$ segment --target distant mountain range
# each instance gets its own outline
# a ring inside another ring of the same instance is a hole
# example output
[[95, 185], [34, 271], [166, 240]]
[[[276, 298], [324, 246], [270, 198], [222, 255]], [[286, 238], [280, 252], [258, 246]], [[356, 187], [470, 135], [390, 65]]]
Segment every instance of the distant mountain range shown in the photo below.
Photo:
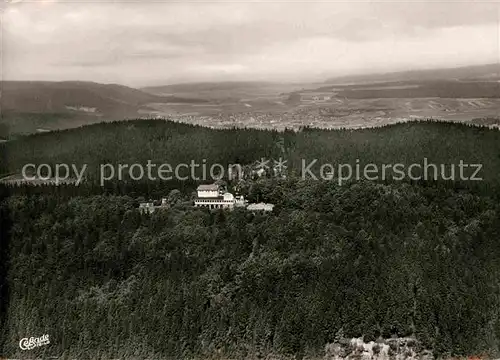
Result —
[[102, 84], [91, 82], [66, 81], [62, 82], [48, 82], [2, 81], [1, 106], [2, 111], [35, 112], [79, 112], [96, 113], [108, 118], [121, 118], [125, 116], [131, 116], [138, 115], [138, 110], [150, 103], [183, 102], [187, 103], [200, 102], [200, 100], [180, 98], [173, 96], [168, 97], [155, 95], [136, 89], [121, 85], [113, 84]]
[[445, 80], [493, 81], [500, 80], [500, 62], [493, 64], [479, 65], [441, 69], [419, 70], [384, 73], [347, 75], [345, 76], [334, 77], [326, 80], [325, 83], [349, 83], [353, 84], [360, 83], [389, 82], [412, 81]]
[[255, 88], [259, 88], [271, 86], [275, 86], [275, 84], [271, 82], [243, 81], [226, 81], [224, 82], [209, 82], [187, 83], [176, 84], [157, 86], [153, 86], [141, 88], [143, 91], [154, 94], [165, 93], [179, 93], [192, 91], [194, 88], [198, 91], [225, 90], [229, 90]]

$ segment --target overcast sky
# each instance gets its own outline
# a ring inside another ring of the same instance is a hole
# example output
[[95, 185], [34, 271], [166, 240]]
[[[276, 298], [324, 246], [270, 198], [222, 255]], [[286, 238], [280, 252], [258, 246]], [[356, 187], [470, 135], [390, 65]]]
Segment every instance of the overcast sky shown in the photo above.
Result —
[[498, 62], [500, 57], [499, 28], [500, 5], [493, 2], [380, 2], [326, 1], [314, 2], [260, 1], [136, 2], [32, 1], [12, 0], [3, 11], [2, 21], [3, 37], [3, 79], [22, 80], [83, 80], [139, 86], [184, 82], [237, 80], [320, 81], [333, 75], [439, 67], [447, 67]]

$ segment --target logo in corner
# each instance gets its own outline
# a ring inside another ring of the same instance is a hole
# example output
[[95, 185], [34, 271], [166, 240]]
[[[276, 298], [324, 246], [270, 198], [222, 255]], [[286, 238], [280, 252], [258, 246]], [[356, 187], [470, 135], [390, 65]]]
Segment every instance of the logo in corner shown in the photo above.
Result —
[[31, 350], [37, 347], [38, 347], [50, 344], [49, 337], [48, 333], [42, 336], [37, 338], [32, 337], [28, 338], [24, 338], [19, 341], [19, 346], [21, 350]]

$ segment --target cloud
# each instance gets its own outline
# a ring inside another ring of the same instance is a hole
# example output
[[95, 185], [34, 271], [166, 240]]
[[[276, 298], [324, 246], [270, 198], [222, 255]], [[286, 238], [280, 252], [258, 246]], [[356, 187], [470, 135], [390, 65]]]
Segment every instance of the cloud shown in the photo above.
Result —
[[199, 79], [266, 78], [285, 78], [315, 76], [338, 71], [356, 71], [363, 68], [376, 69], [428, 66], [450, 66], [472, 62], [498, 61], [499, 49], [498, 39], [499, 7], [498, 3], [470, 2], [307, 2], [264, 2], [256, 1], [232, 3], [224, 2], [181, 3], [177, 2], [66, 2], [45, 1], [9, 4], [3, 15], [3, 39], [4, 77], [15, 79], [82, 79], [139, 84], [166, 81], [195, 81]]

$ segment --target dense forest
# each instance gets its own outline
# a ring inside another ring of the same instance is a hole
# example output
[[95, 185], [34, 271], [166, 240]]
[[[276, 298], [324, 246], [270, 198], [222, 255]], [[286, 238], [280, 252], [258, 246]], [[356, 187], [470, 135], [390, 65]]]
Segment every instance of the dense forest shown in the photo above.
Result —
[[[315, 159], [318, 164], [356, 164], [356, 159], [362, 164], [422, 164], [425, 158], [429, 163], [458, 165], [460, 161], [469, 164], [482, 164], [481, 177], [485, 180], [480, 183], [468, 182], [466, 186], [484, 188], [486, 192], [491, 193], [491, 188], [500, 185], [500, 131], [489, 128], [464, 124], [432, 121], [412, 122], [358, 130], [323, 130], [304, 127], [300, 132], [288, 131], [283, 132], [249, 129], [234, 129], [218, 130], [161, 120], [139, 120], [98, 124], [77, 129], [64, 130], [22, 137], [15, 141], [0, 143], [0, 174], [19, 173], [24, 164], [50, 164], [53, 168], [57, 163], [73, 164], [81, 168], [84, 163], [88, 166], [85, 176], [88, 182], [98, 183], [100, 165], [110, 163], [117, 169], [118, 164], [141, 164], [145, 167], [148, 161], [154, 164], [168, 163], [174, 166], [181, 163], [189, 164], [193, 160], [200, 164], [205, 159], [208, 166], [215, 163], [225, 166], [232, 164], [249, 165], [262, 158], [287, 160], [287, 170], [289, 174], [301, 175], [302, 160], [308, 164]], [[320, 165], [312, 169], [317, 173]]]
[[[500, 132], [483, 128], [436, 122], [407, 123], [377, 129], [325, 131], [306, 128], [299, 133], [249, 130], [215, 130], [161, 121], [140, 121], [93, 125], [79, 129], [30, 136], [2, 145], [2, 173], [18, 172], [23, 163], [87, 163], [96, 168], [100, 162], [181, 162], [202, 157], [214, 162], [249, 164], [261, 157], [286, 157], [290, 164], [289, 177], [249, 179], [229, 184], [230, 189], [244, 194], [249, 200], [275, 203], [272, 213], [253, 213], [240, 208], [233, 211], [194, 209], [190, 200], [197, 182], [111, 182], [102, 188], [91, 178], [81, 186], [0, 186], [0, 355], [18, 358], [28, 356], [17, 347], [20, 338], [50, 334], [51, 345], [29, 351], [29, 357], [100, 358], [260, 358], [269, 353], [321, 357], [326, 344], [339, 340], [340, 336], [372, 339], [412, 335], [438, 355], [498, 354], [500, 346], [500, 208], [497, 188], [500, 165]], [[340, 186], [335, 181], [316, 181], [295, 176], [302, 157], [349, 163], [357, 159], [368, 162], [407, 163], [426, 157], [437, 163], [484, 163], [483, 181], [473, 187], [465, 182], [419, 181], [348, 182]], [[167, 196], [170, 208], [150, 215], [138, 212], [138, 202], [145, 198]]]

